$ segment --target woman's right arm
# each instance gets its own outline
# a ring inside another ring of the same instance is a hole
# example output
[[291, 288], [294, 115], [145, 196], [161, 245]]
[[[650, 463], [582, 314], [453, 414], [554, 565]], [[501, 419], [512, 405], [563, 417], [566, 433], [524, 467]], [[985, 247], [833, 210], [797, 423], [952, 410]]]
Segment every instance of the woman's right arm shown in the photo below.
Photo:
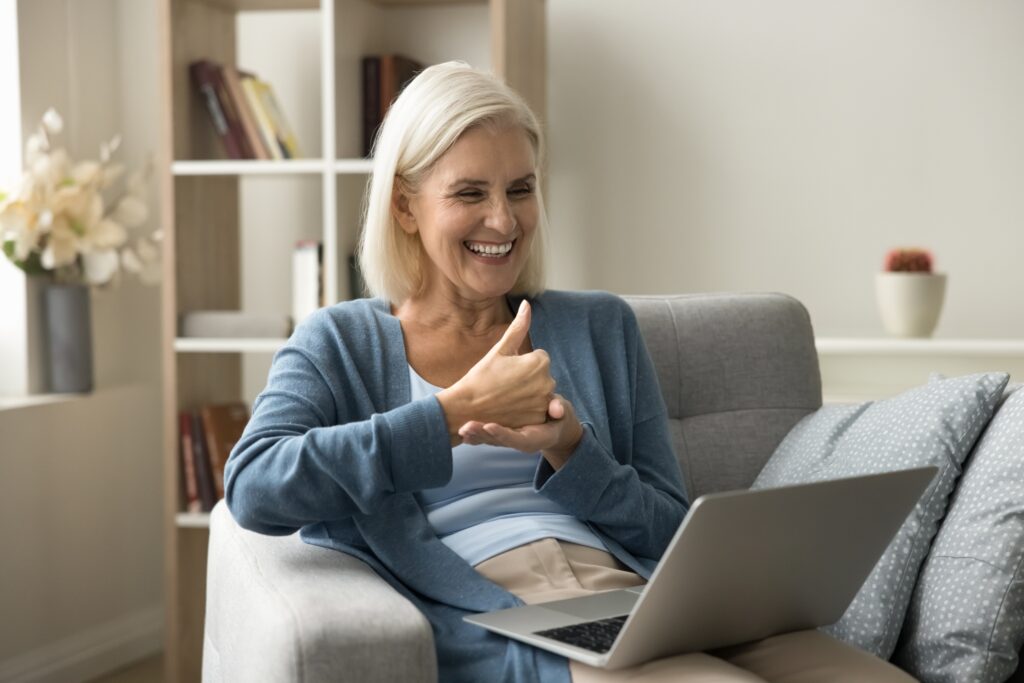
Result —
[[372, 514], [382, 501], [391, 495], [442, 486], [450, 480], [452, 467], [450, 438], [440, 403], [432, 396], [392, 410], [342, 424], [335, 424], [334, 414], [345, 415], [347, 410], [337, 410], [336, 403], [342, 401], [354, 411], [355, 398], [336, 396], [312, 355], [298, 346], [287, 346], [276, 355], [266, 388], [254, 402], [253, 414], [239, 442], [234, 447], [225, 466], [225, 500], [233, 516], [242, 527], [265, 534], [286, 535], [312, 523], [344, 519], [357, 514]]

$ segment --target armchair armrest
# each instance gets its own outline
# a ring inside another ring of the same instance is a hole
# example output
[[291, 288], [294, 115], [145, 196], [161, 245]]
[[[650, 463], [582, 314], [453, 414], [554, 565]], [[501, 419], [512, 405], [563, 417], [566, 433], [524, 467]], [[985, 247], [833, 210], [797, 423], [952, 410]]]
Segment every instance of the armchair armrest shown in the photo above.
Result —
[[202, 679], [206, 682], [231, 681], [401, 681], [436, 682], [437, 670], [431, 627], [424, 616], [362, 561], [342, 553], [305, 544], [297, 534], [285, 537], [264, 536], [240, 528], [222, 500], [211, 513]]

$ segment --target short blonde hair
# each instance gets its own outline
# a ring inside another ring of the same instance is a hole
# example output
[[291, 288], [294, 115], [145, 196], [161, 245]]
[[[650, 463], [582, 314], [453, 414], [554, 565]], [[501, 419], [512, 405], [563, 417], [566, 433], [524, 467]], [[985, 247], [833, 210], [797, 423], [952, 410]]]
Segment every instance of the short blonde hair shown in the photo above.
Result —
[[519, 294], [534, 295], [542, 292], [544, 284], [544, 257], [547, 223], [541, 192], [540, 172], [544, 152], [542, 135], [537, 119], [521, 96], [493, 75], [473, 68], [463, 62], [451, 61], [426, 68], [412, 80], [390, 107], [375, 141], [373, 153], [374, 168], [365, 197], [359, 252], [360, 268], [369, 293], [398, 304], [416, 293], [423, 284], [422, 260], [426, 257], [419, 236], [405, 233], [392, 213], [392, 195], [397, 180], [403, 191], [414, 194], [435, 163], [468, 128], [481, 125], [512, 125], [521, 127], [531, 141], [537, 165], [536, 191], [539, 205], [538, 224], [525, 265], [512, 291]]

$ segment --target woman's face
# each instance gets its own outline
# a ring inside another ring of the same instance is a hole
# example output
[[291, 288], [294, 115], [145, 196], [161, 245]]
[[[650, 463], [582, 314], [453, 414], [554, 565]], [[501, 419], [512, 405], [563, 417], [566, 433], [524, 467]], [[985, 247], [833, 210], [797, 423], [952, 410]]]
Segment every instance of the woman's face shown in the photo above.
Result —
[[479, 301], [502, 296], [512, 289], [526, 261], [539, 218], [539, 205], [536, 193], [536, 162], [530, 139], [521, 128], [513, 126], [502, 127], [478, 126], [467, 130], [435, 164], [414, 196], [407, 198], [396, 193], [394, 210], [404, 231], [419, 234], [428, 261], [424, 269], [426, 294], [430, 294], [439, 289], [450, 298]]

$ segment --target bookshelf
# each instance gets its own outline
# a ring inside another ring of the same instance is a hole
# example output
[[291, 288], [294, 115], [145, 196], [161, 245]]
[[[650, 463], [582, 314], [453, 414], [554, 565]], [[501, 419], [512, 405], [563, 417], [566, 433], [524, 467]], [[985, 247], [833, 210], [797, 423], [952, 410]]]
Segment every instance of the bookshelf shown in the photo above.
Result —
[[[545, 0], [160, 0], [162, 109], [160, 183], [165, 241], [162, 303], [164, 404], [165, 552], [165, 681], [200, 681], [209, 517], [184, 511], [180, 490], [177, 413], [209, 403], [252, 399], [283, 339], [200, 339], [176, 337], [178, 315], [189, 310], [245, 310], [285, 313], [289, 310], [291, 247], [299, 239], [318, 239], [324, 246], [325, 300], [332, 302], [349, 298], [347, 261], [357, 242], [360, 204], [372, 161], [361, 157], [361, 56], [368, 54], [402, 53], [426, 64], [457, 58], [496, 72], [525, 96], [543, 120], [545, 111]], [[188, 63], [201, 58], [252, 70], [273, 85], [303, 149], [303, 158], [276, 161], [228, 160], [189, 79]]]

